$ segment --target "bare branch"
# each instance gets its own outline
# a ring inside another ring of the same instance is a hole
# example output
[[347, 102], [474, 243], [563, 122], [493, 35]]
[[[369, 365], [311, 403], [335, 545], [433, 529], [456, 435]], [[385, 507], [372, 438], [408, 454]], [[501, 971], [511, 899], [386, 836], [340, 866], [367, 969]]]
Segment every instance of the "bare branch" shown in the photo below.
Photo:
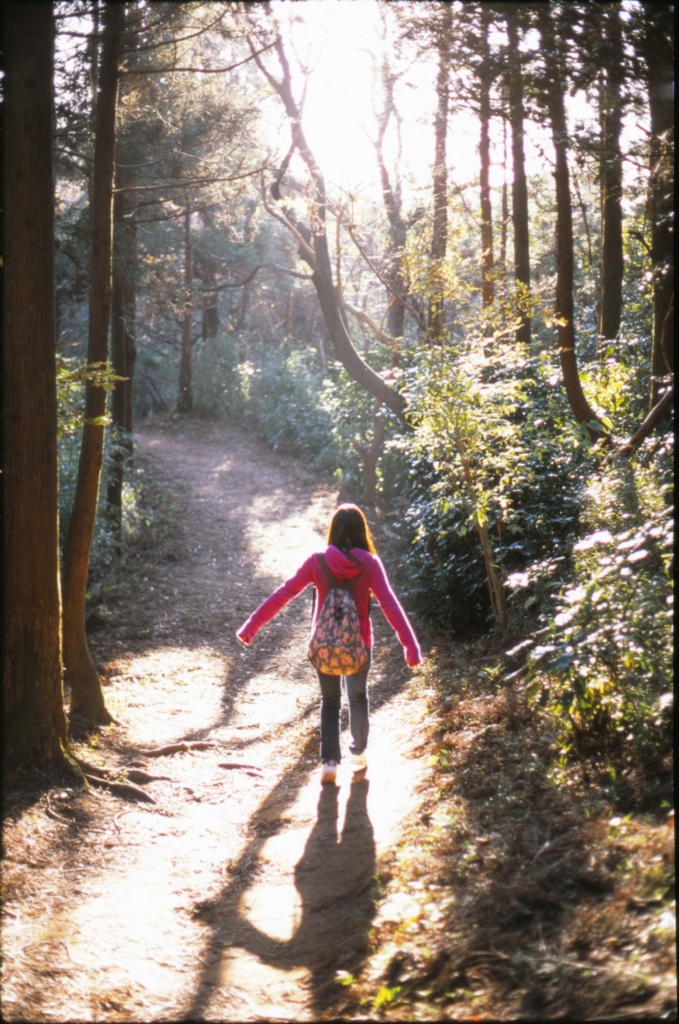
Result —
[[[256, 57], [252, 53], [251, 55], [235, 63], [225, 67], [214, 68], [202, 66], [176, 66], [130, 69], [122, 69], [120, 73], [127, 76], [134, 75], [145, 75], [164, 74], [184, 72], [206, 74], [219, 74], [228, 73], [250, 62]], [[260, 54], [271, 48], [276, 44], [272, 43], [260, 48], [256, 54]]]
[[267, 165], [262, 166], [239, 174], [225, 177], [210, 177], [186, 179], [182, 181], [174, 183], [162, 183], [155, 185], [138, 186], [118, 188], [114, 190], [114, 194], [121, 192], [143, 192], [173, 189], [183, 189], [197, 185], [204, 185], [235, 181], [260, 174], [267, 169]]
[[390, 349], [393, 353], [400, 354], [400, 347], [397, 340], [392, 337], [385, 331], [380, 326], [369, 314], [354, 305], [342, 297], [339, 300], [341, 306], [356, 317], [360, 321], [368, 326], [373, 332], [379, 341]]
[[670, 408], [672, 404], [674, 393], [673, 384], [662, 396], [646, 417], [642, 424], [635, 433], [620, 450], [621, 454], [629, 456], [633, 454], [657, 424], [661, 421], [665, 414]]
[[291, 222], [286, 213], [268, 204], [266, 198], [266, 194], [264, 185], [262, 182], [262, 199], [265, 210], [272, 216], [285, 226], [293, 235], [298, 243], [300, 250], [304, 252], [306, 258], [312, 267], [315, 267], [316, 261], [316, 256], [314, 250], [300, 232], [297, 226]]

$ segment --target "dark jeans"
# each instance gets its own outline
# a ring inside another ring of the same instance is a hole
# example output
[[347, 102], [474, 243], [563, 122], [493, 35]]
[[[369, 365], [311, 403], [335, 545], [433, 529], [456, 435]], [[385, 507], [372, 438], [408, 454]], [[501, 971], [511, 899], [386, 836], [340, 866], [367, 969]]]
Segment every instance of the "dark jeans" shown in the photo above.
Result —
[[349, 708], [349, 725], [352, 739], [350, 750], [352, 754], [364, 753], [367, 745], [369, 730], [369, 705], [367, 687], [367, 682], [371, 659], [370, 651], [368, 663], [361, 671], [353, 675], [342, 677], [329, 675], [317, 671], [321, 690], [321, 762], [335, 761], [341, 763], [340, 728], [341, 696], [341, 678], [345, 679]]

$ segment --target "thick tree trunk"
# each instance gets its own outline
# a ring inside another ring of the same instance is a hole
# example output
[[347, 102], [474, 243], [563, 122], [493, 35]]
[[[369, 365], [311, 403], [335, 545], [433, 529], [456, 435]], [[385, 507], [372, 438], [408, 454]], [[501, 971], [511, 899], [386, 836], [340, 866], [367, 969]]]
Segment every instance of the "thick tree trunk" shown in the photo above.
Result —
[[3, 436], [2, 512], [3, 518], [2, 628], [4, 645], [3, 684], [3, 748], [7, 768], [66, 761], [67, 726], [63, 703], [60, 617], [54, 271], [54, 201], [52, 165], [54, 17], [51, 4], [10, 2], [3, 5], [2, 18], [5, 49], [4, 230], [3, 360], [2, 372]]
[[185, 242], [184, 261], [184, 285], [186, 295], [184, 305], [182, 327], [182, 344], [179, 375], [177, 410], [182, 413], [190, 413], [193, 407], [192, 390], [192, 356], [193, 334], [193, 262], [191, 220], [191, 207], [187, 198], [184, 216], [184, 238]]
[[[563, 58], [560, 53], [553, 21], [554, 13], [549, 7], [538, 7], [538, 21], [542, 43], [542, 50], [547, 72], [546, 97], [556, 157], [555, 168], [555, 180], [557, 215], [556, 236], [556, 267], [557, 273], [555, 303], [560, 361], [566, 393], [571, 409], [578, 423], [590, 424], [599, 420], [584, 395], [578, 369], [575, 345], [573, 285], [574, 270], [573, 233], [570, 181], [567, 153], [567, 130], [561, 62]], [[589, 426], [588, 431], [592, 440], [601, 439], [601, 433]]]
[[512, 212], [515, 289], [521, 317], [521, 322], [516, 334], [516, 341], [531, 344], [531, 316], [528, 308], [530, 285], [530, 253], [527, 180], [525, 168], [523, 79], [520, 61], [520, 41], [517, 15], [512, 4], [502, 6], [507, 27], [509, 47], [509, 95], [513, 166], [512, 199]]
[[612, 5], [606, 21], [608, 53], [607, 65], [602, 71], [600, 95], [601, 141], [601, 165], [600, 176], [602, 232], [601, 250], [599, 335], [605, 341], [616, 339], [620, 329], [622, 305], [624, 257], [623, 253], [622, 170], [623, 166], [620, 145], [623, 110], [621, 87], [623, 52], [621, 27], [618, 9]]
[[644, 4], [646, 73], [651, 123], [650, 162], [651, 176], [649, 194], [651, 229], [651, 255], [654, 279], [653, 306], [653, 326], [651, 407], [657, 405], [663, 390], [663, 378], [673, 371], [673, 349], [663, 350], [663, 329], [668, 313], [671, 309], [674, 290], [673, 245], [673, 163], [674, 141], [673, 50], [669, 36], [671, 24], [668, 28], [668, 5], [663, 3]]
[[324, 230], [313, 235], [313, 247], [316, 259], [312, 279], [330, 336], [339, 359], [351, 377], [398, 416], [403, 417], [406, 401], [365, 363], [356, 350], [349, 335], [346, 324], [339, 307], [333, 281], [326, 234]]
[[446, 4], [442, 12], [443, 22], [438, 44], [438, 69], [436, 82], [437, 104], [434, 127], [435, 137], [433, 176], [433, 219], [430, 251], [431, 271], [431, 288], [428, 315], [428, 332], [431, 343], [443, 341], [445, 327], [445, 298], [444, 267], [447, 250], [448, 224], [447, 154], [447, 136], [449, 103], [450, 55], [448, 44], [451, 35], [452, 19], [452, 5]]
[[[63, 627], [64, 662], [71, 689], [70, 715], [89, 725], [108, 724], [114, 720], [106, 708], [100, 680], [89, 651], [85, 628], [85, 598], [96, 515], [103, 455], [107, 390], [88, 380], [86, 388], [85, 416], [75, 496], [65, 546], [63, 577], [64, 610]], [[103, 40], [95, 124], [95, 139], [91, 202], [92, 244], [90, 276], [88, 362], [89, 367], [101, 366], [107, 363], [111, 304], [111, 252], [113, 169], [119, 52], [126, 8], [121, 4], [107, 3], [104, 8], [102, 31]]]

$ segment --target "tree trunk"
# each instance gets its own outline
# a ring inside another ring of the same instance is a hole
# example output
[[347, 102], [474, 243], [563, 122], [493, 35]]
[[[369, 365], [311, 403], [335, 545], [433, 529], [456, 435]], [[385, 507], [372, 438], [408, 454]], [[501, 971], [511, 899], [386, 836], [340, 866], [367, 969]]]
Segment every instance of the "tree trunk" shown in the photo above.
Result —
[[[283, 103], [291, 126], [293, 144], [284, 163], [271, 187], [271, 194], [280, 207], [279, 218], [283, 220], [298, 240], [300, 256], [307, 261], [312, 270], [312, 280], [330, 337], [339, 360], [352, 378], [403, 420], [406, 407], [405, 399], [366, 364], [355, 349], [341, 312], [332, 276], [326, 229], [326, 212], [327, 202], [324, 178], [309, 147], [302, 128], [300, 111], [293, 96], [288, 63], [280, 36], [275, 43], [283, 75], [282, 81], [278, 81], [268, 72], [258, 57], [253, 58]], [[290, 159], [296, 149], [309, 171], [314, 209], [313, 231], [296, 219], [294, 212], [282, 202], [280, 186]], [[250, 41], [251, 53], [256, 50]]]
[[512, 199], [512, 212], [515, 288], [521, 321], [516, 333], [517, 342], [531, 344], [531, 318], [528, 306], [530, 286], [530, 253], [527, 180], [525, 171], [523, 79], [520, 60], [520, 44], [517, 15], [512, 4], [502, 6], [507, 28], [509, 47], [509, 95], [513, 166]]
[[52, 159], [54, 18], [51, 4], [9, 2], [2, 7], [5, 51], [4, 172], [4, 241], [3, 362], [2, 382], [4, 471], [2, 477], [3, 545], [2, 625], [4, 644], [3, 685], [3, 748], [7, 768], [67, 761], [67, 727], [63, 701], [60, 619], [54, 269], [54, 201]]
[[480, 169], [481, 250], [482, 305], [485, 309], [494, 303], [494, 285], [493, 276], [494, 266], [492, 210], [490, 183], [490, 124], [491, 112], [490, 93], [492, 78], [488, 64], [488, 36], [490, 17], [490, 11], [481, 4], [481, 12], [483, 39], [483, 47], [485, 59], [479, 71], [480, 98], [479, 109], [480, 135], [479, 147]]
[[392, 114], [396, 114], [393, 91], [394, 77], [389, 73], [389, 69], [386, 65], [383, 69], [382, 79], [384, 94], [384, 106], [378, 117], [378, 138], [375, 146], [384, 206], [389, 224], [389, 247], [386, 256], [386, 280], [388, 291], [388, 302], [386, 322], [387, 333], [394, 339], [402, 338], [404, 333], [406, 302], [409, 288], [404, 267], [404, 256], [407, 234], [407, 230], [402, 211], [402, 202], [400, 182], [397, 168], [395, 184], [392, 183], [384, 157], [384, 139]]
[[134, 366], [136, 355], [135, 332], [136, 304], [136, 223], [133, 206], [128, 199], [124, 188], [134, 186], [136, 175], [133, 170], [119, 168], [116, 172], [116, 190], [113, 201], [114, 239], [114, 254], [112, 275], [111, 326], [111, 361], [114, 374], [124, 379], [116, 381], [111, 397], [111, 423], [118, 442], [112, 455], [107, 496], [108, 509], [120, 542], [122, 531], [122, 497], [125, 469], [132, 455], [133, 409], [132, 405]]
[[654, 279], [651, 407], [656, 406], [663, 390], [663, 378], [673, 371], [673, 349], [663, 349], [663, 329], [668, 313], [671, 309], [674, 290], [673, 275], [673, 161], [674, 142], [673, 50], [670, 38], [671, 26], [666, 23], [671, 17], [666, 3], [649, 3], [642, 6], [645, 20], [645, 60], [651, 124], [649, 197], [651, 228], [651, 256]]
[[[567, 148], [568, 139], [562, 76], [562, 60], [552, 19], [554, 15], [551, 9], [542, 5], [537, 10], [543, 53], [546, 69], [546, 98], [556, 158], [555, 167], [555, 184], [557, 213], [556, 236], [556, 268], [557, 274], [555, 304], [560, 360], [566, 394], [572, 411], [578, 423], [590, 425], [599, 418], [589, 404], [583, 392], [577, 364], [575, 341], [573, 289], [574, 267], [572, 210]], [[588, 432], [592, 440], [601, 439], [601, 432], [588, 425]]]
[[186, 295], [184, 305], [182, 328], [182, 344], [179, 377], [179, 389], [177, 405], [178, 413], [190, 413], [193, 407], [192, 394], [193, 298], [192, 294], [193, 280], [193, 263], [191, 221], [191, 206], [187, 198], [184, 216], [184, 237], [185, 241], [184, 262], [184, 283]]
[[[108, 724], [114, 720], [106, 708], [100, 680], [89, 651], [85, 628], [85, 598], [96, 515], [103, 454], [107, 390], [90, 379], [86, 386], [85, 412], [76, 491], [65, 546], [63, 577], [64, 611], [63, 633], [64, 662], [71, 689], [71, 717], [89, 725]], [[106, 3], [102, 23], [102, 51], [96, 112], [91, 204], [92, 240], [89, 306], [88, 365], [93, 368], [107, 363], [111, 302], [111, 252], [113, 167], [117, 94], [118, 62], [125, 12], [124, 4]]]
[[384, 442], [385, 430], [384, 420], [381, 414], [382, 404], [376, 400], [373, 409], [373, 436], [369, 447], [364, 447], [355, 441], [354, 446], [362, 461], [364, 478], [362, 501], [369, 506], [374, 507], [377, 500], [377, 466]]
[[428, 329], [430, 341], [438, 343], [443, 340], [445, 327], [445, 302], [444, 267], [447, 250], [448, 219], [447, 172], [447, 135], [449, 100], [450, 54], [448, 45], [452, 32], [452, 5], [446, 3], [442, 12], [442, 26], [438, 41], [438, 69], [436, 83], [437, 107], [434, 126], [435, 134], [435, 145], [433, 175], [433, 213], [432, 236], [430, 251], [431, 269], [431, 292], [429, 300]]
[[621, 322], [624, 259], [623, 250], [622, 175], [622, 159], [620, 144], [623, 110], [621, 91], [621, 80], [624, 55], [619, 11], [612, 4], [606, 22], [606, 41], [608, 48], [608, 59], [601, 75], [600, 100], [601, 135], [601, 161], [600, 176], [602, 235], [601, 247], [599, 335], [604, 341], [613, 340], [618, 336]]
[[[218, 298], [218, 292], [206, 292], [204, 296], [202, 336], [205, 341], [213, 340], [218, 337], [220, 325]], [[204, 258], [205, 262], [205, 269], [203, 277], [204, 286], [214, 285], [216, 276], [216, 260], [211, 254], [206, 254]]]

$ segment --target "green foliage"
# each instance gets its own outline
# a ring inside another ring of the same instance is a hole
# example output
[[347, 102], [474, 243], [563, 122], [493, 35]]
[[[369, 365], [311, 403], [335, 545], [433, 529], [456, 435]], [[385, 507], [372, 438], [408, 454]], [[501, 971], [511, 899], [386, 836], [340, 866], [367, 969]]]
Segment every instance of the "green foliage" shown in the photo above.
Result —
[[244, 372], [249, 373], [248, 399], [246, 409], [246, 420], [261, 438], [275, 450], [302, 458], [312, 467], [322, 472], [333, 473], [341, 466], [341, 455], [334, 436], [332, 412], [323, 406], [322, 394], [332, 387], [332, 380], [320, 373], [311, 351], [297, 350], [287, 354], [279, 348], [268, 348], [259, 366], [244, 367]]
[[[57, 389], [58, 411], [57, 429], [59, 437], [72, 434], [81, 429], [82, 425], [85, 405], [84, 399], [85, 385], [88, 381], [110, 393], [115, 387], [117, 382], [124, 379], [114, 374], [110, 363], [88, 363], [77, 359], [60, 356], [57, 360]], [[104, 426], [110, 422], [109, 417], [102, 417], [96, 424]]]
[[193, 380], [194, 410], [197, 414], [239, 420], [243, 417], [246, 403], [247, 379], [241, 368], [239, 357], [239, 336], [229, 333], [221, 333], [218, 337], [204, 340], [194, 349]]
[[577, 525], [579, 508], [577, 480], [589, 447], [575, 429], [549, 355], [528, 353], [512, 342], [471, 336], [464, 350], [447, 346], [426, 350], [416, 358], [406, 386], [411, 397], [416, 433], [402, 443], [412, 471], [408, 508], [404, 518], [413, 543], [409, 556], [410, 597], [433, 618], [455, 632], [486, 627], [489, 607], [486, 573], [479, 538], [483, 528], [492, 542], [494, 566], [502, 579], [565, 549]]
[[615, 750], [626, 740], [638, 747], [656, 746], [668, 750], [671, 743], [673, 612], [673, 523], [671, 503], [672, 441], [669, 437], [650, 465], [644, 465], [644, 453], [632, 462], [613, 457], [589, 479], [584, 502], [589, 530], [574, 546], [574, 573], [572, 581], [557, 596], [555, 607], [529, 657], [533, 677], [528, 691], [564, 721], [582, 747]]
[[[97, 579], [109, 568], [115, 559], [119, 546], [119, 539], [115, 526], [107, 514], [105, 500], [108, 472], [119, 446], [123, 446], [123, 451], [127, 453], [127, 448], [112, 433], [108, 433], [105, 440], [104, 453], [104, 460], [95, 528], [90, 558], [90, 580]], [[59, 510], [62, 551], [75, 498], [81, 442], [81, 431], [77, 430], [60, 437], [58, 448], [59, 474]], [[124, 500], [129, 505], [130, 498], [124, 494]]]

